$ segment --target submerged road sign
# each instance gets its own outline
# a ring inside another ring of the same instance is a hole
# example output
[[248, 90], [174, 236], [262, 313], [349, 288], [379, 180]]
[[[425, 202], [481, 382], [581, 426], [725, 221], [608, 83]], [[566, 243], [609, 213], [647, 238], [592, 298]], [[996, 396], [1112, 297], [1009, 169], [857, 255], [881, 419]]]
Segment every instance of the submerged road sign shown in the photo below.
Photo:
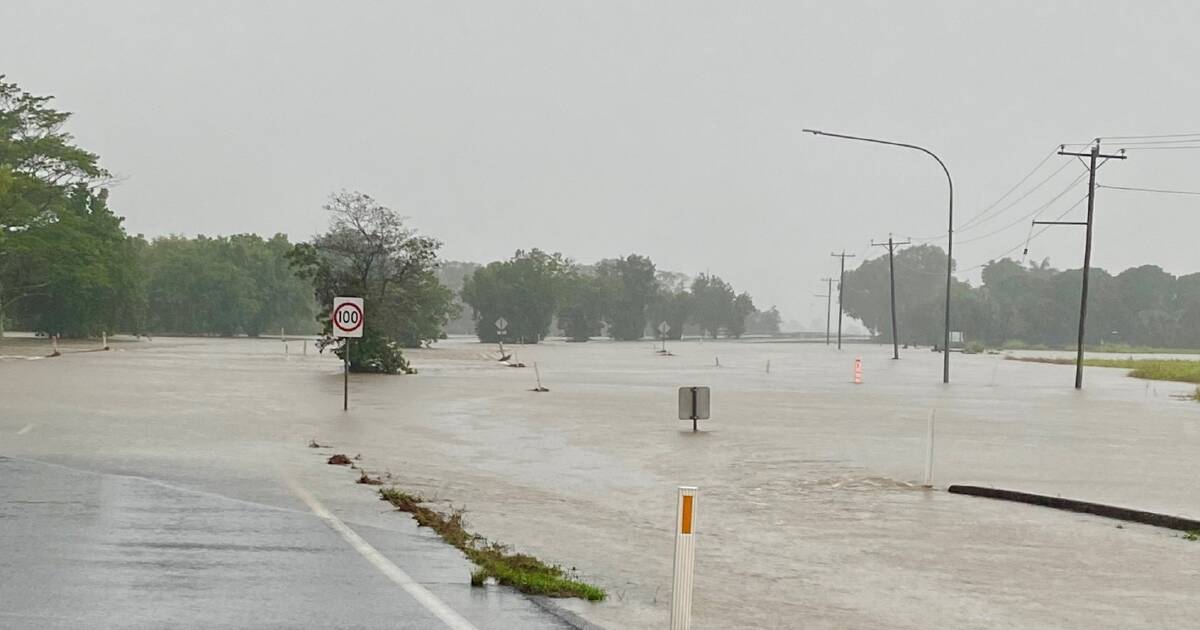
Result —
[[710, 388], [706, 386], [679, 387], [678, 401], [679, 405], [679, 420], [691, 420], [693, 424], [693, 431], [697, 430], [696, 421], [700, 419], [708, 419], [710, 415]]
[[333, 336], [340, 338], [361, 338], [363, 334], [364, 319], [363, 306], [363, 299], [356, 297], [334, 297], [333, 310], [331, 315]]
[[363, 309], [363, 299], [358, 297], [334, 297], [333, 308], [331, 315], [333, 337], [346, 338], [343, 354], [343, 374], [344, 378], [343, 399], [343, 411], [348, 410], [348, 378], [350, 363], [350, 338], [362, 338], [365, 320]]
[[503, 317], [499, 317], [494, 323], [495, 326], [499, 335], [505, 335], [507, 330], [508, 324], [507, 320]]

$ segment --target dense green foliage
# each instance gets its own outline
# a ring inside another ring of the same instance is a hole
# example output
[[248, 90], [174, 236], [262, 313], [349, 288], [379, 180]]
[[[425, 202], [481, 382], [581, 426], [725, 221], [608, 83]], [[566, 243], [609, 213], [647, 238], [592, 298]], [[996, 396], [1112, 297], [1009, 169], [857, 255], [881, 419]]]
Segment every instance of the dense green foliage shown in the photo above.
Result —
[[504, 340], [536, 343], [548, 334], [554, 321], [571, 341], [585, 341], [606, 331], [615, 340], [638, 340], [647, 335], [658, 337], [657, 326], [664, 320], [671, 326], [668, 338], [679, 339], [688, 325], [699, 325], [699, 332], [711, 336], [739, 337], [747, 331], [748, 322], [754, 321], [759, 332], [778, 333], [779, 312], [758, 313], [748, 293], [737, 294], [720, 278], [703, 274], [688, 287], [685, 276], [657, 271], [651, 259], [635, 254], [620, 258], [604, 260], [591, 267], [579, 265], [557, 253], [551, 255], [536, 249], [527, 252], [518, 251], [511, 260], [490, 263], [465, 277], [461, 294], [464, 303], [471, 307], [477, 335], [481, 341], [494, 342], [499, 339], [494, 323], [501, 316], [509, 323]]
[[310, 286], [291, 271], [288, 255], [293, 246], [283, 234], [277, 234], [268, 241], [250, 233], [225, 237], [198, 237], [191, 239], [175, 236], [156, 239], [139, 247], [145, 276], [146, 315], [144, 330], [167, 333], [196, 335], [277, 334], [282, 330], [297, 334], [310, 334], [318, 330], [312, 319], [315, 307]]
[[108, 209], [108, 192], [101, 187], [109, 174], [98, 164], [98, 156], [74, 145], [74, 138], [62, 129], [71, 115], [49, 108], [50, 97], [33, 96], [0, 76], [0, 326], [6, 319], [37, 330], [68, 335], [94, 334], [136, 320], [140, 301], [136, 246], [127, 240], [119, 218]]
[[[1047, 263], [1023, 265], [1008, 258], [988, 263], [982, 271], [982, 284], [976, 288], [955, 279], [952, 294], [952, 329], [963, 331], [967, 339], [998, 345], [1008, 343], [1066, 347], [1074, 342], [1077, 334], [1081, 270], [1056, 270]], [[1087, 344], [1119, 343], [1200, 349], [1200, 273], [1176, 277], [1153, 265], [1144, 265], [1113, 275], [1100, 268], [1091, 270], [1087, 336]], [[941, 342], [945, 286], [945, 253], [936, 246], [917, 246], [896, 253], [896, 287], [900, 340], [905, 343], [934, 344]], [[874, 333], [891, 340], [887, 257], [878, 257], [845, 274], [845, 303], [846, 313], [861, 320]]]
[[71, 115], [49, 108], [50, 98], [34, 96], [0, 79], [0, 324], [7, 322], [35, 331], [70, 336], [96, 336], [103, 332], [256, 335], [285, 327], [294, 332], [312, 332], [312, 301], [305, 284], [291, 273], [286, 256], [291, 246], [282, 234], [266, 241], [255, 235], [192, 239], [172, 237], [150, 241], [126, 235], [121, 218], [110, 211], [108, 191], [103, 186], [108, 175], [98, 164], [98, 156], [74, 145], [72, 136], [62, 129]]
[[701, 274], [693, 282], [691, 288], [691, 302], [690, 319], [700, 326], [702, 334], [715, 338], [723, 331], [729, 337], [741, 337], [746, 331], [746, 318], [756, 311], [750, 296], [746, 293], [736, 294], [732, 286], [716, 276]]
[[605, 303], [605, 318], [609, 326], [609, 335], [615, 340], [637, 340], [644, 336], [646, 325], [646, 310], [658, 293], [654, 263], [647, 257], [632, 254], [624, 257], [602, 261], [597, 264], [596, 274]]
[[508, 323], [505, 339], [525, 343], [536, 343], [549, 334], [553, 319], [567, 289], [573, 269], [573, 264], [559, 253], [549, 254], [536, 248], [527, 252], [518, 250], [510, 260], [493, 262], [477, 270], [463, 281], [462, 300], [473, 309], [477, 334], [481, 341], [494, 342], [500, 339], [493, 323], [502, 316]]
[[363, 339], [355, 341], [350, 354], [351, 370], [358, 371], [392, 373], [408, 370], [399, 347], [419, 347], [443, 336], [443, 325], [457, 314], [451, 291], [440, 283], [437, 276], [437, 250], [442, 246], [438, 240], [420, 235], [406, 226], [398, 214], [361, 192], [342, 192], [332, 195], [325, 208], [331, 215], [330, 229], [310, 242], [297, 245], [291, 253], [294, 269], [311, 282], [319, 308], [324, 337], [320, 343], [321, 348], [336, 344], [335, 354], [344, 358], [345, 346], [331, 336], [331, 324], [325, 314], [331, 312], [334, 296], [364, 297], [365, 323]]

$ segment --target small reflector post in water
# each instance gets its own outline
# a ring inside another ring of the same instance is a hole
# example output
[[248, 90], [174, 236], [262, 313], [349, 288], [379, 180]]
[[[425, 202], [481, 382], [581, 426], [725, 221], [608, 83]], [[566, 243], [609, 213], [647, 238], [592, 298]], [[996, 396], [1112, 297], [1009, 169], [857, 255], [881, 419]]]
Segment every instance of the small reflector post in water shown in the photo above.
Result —
[[678, 488], [677, 531], [675, 546], [672, 597], [670, 628], [674, 630], [688, 630], [691, 626], [691, 608], [693, 584], [695, 546], [695, 536], [696, 502], [699, 488], [683, 486]]

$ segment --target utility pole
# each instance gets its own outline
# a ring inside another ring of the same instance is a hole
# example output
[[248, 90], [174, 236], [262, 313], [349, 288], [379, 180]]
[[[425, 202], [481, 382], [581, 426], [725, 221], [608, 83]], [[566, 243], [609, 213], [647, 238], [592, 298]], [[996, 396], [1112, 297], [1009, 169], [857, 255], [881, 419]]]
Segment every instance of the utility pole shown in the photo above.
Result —
[[831, 306], [832, 286], [833, 278], [822, 278], [821, 281], [827, 282], [827, 294], [814, 294], [814, 297], [827, 297], [827, 316], [826, 339], [826, 346], [830, 345], [831, 331]]
[[840, 351], [842, 344], [842, 330], [843, 308], [843, 298], [844, 292], [843, 287], [845, 267], [845, 260], [848, 256], [852, 258], [856, 256], [855, 254], [847, 254], [844, 249], [840, 254], [831, 252], [831, 256], [840, 258], [839, 296], [839, 318], [838, 327], [837, 346]]
[[894, 250], [896, 246], [911, 244], [910, 240], [899, 242], [894, 242], [891, 234], [886, 243], [876, 243], [872, 240], [871, 246], [884, 246], [888, 247], [889, 263], [890, 289], [891, 315], [892, 332], [894, 351], [894, 359], [899, 360], [896, 303], [895, 279], [894, 270]]
[[1078, 328], [1075, 388], [1082, 389], [1085, 327], [1086, 320], [1093, 232], [1094, 203], [1095, 199], [1097, 162], [1098, 158], [1111, 159], [1126, 159], [1123, 149], [1120, 154], [1100, 154], [1100, 139], [1096, 138], [1089, 153], [1066, 152], [1061, 145], [1058, 155], [1090, 158], [1089, 169], [1089, 185], [1087, 211], [1087, 218], [1086, 222], [1052, 221], [1034, 221], [1034, 225], [1086, 225], [1086, 230], [1080, 310]]

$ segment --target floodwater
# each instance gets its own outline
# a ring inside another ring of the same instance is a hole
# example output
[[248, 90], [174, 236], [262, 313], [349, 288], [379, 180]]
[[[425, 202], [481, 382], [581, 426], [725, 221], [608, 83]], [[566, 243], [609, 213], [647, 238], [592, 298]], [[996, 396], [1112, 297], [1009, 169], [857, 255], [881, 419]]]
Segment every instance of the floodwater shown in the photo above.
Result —
[[[892, 361], [890, 346], [848, 345], [842, 351], [811, 343], [699, 342], [667, 343], [674, 356], [658, 356], [655, 343], [555, 342], [515, 350], [528, 369], [507, 368], [495, 360], [495, 348], [459, 338], [410, 354], [418, 376], [351, 376], [351, 412], [342, 413], [340, 363], [279, 340], [159, 339], [118, 344], [116, 352], [76, 354], [40, 361], [0, 360], [0, 453], [161, 479], [248, 501], [275, 503], [284, 476], [300, 480], [345, 520], [378, 524], [407, 516], [390, 513], [345, 471], [322, 463], [322, 453], [362, 454], [362, 465], [446, 506], [465, 507], [470, 530], [567, 567], [609, 590], [605, 603], [568, 602], [566, 606], [606, 628], [662, 628], [669, 614], [676, 486], [698, 485], [694, 628], [1072, 628], [1189, 627], [1200, 614], [1200, 545], [1167, 530], [945, 493], [948, 483], [987, 485], [1200, 517], [1200, 404], [1179, 399], [1192, 385], [1130, 380], [1119, 370], [1087, 368], [1084, 392], [1073, 391], [1073, 367], [1013, 362], [994, 355], [952, 356], [952, 385], [941, 384], [941, 354], [902, 349], [902, 361]], [[676, 387], [710, 385], [713, 417], [696, 433], [676, 416]], [[921, 489], [927, 420], [936, 413], [934, 491]], [[863, 358], [864, 384], [852, 384], [854, 357]], [[549, 392], [535, 393], [534, 361]], [[313, 437], [333, 451], [305, 448]]]

